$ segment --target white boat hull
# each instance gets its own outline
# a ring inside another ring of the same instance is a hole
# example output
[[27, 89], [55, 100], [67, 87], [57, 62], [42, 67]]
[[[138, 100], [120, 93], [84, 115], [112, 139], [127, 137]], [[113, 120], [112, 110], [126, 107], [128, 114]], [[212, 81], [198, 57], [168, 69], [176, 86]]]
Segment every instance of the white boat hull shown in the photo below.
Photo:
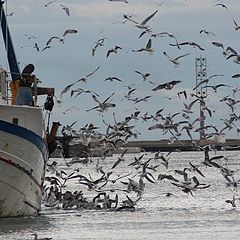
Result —
[[32, 131], [20, 126], [4, 121], [0, 120], [0, 217], [26, 216], [37, 214], [41, 209], [42, 185], [44, 180], [45, 168], [48, 157], [48, 152], [47, 147], [43, 139]]

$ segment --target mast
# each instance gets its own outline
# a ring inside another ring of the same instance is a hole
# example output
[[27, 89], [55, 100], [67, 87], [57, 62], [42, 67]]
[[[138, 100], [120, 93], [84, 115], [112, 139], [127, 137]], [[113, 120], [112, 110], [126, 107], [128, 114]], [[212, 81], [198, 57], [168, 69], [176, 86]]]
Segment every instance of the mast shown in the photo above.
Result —
[[[204, 90], [203, 87], [206, 86], [207, 74], [207, 62], [206, 58], [200, 57], [195, 59], [196, 80], [196, 86], [199, 86], [197, 87], [196, 88], [196, 95], [201, 99], [200, 104], [200, 129], [201, 127], [200, 136], [200, 140], [202, 140], [204, 138], [205, 134], [204, 125], [205, 127], [205, 120], [204, 109], [205, 105], [204, 98], [208, 97], [207, 96], [207, 89]], [[204, 84], [201, 84], [202, 83]]]
[[0, 0], [0, 17], [2, 33], [7, 53], [8, 62], [11, 74], [12, 79], [13, 81], [22, 79], [21, 78], [21, 76], [15, 53], [14, 50], [12, 41], [7, 23], [6, 18], [6, 17], [3, 6], [4, 1]]

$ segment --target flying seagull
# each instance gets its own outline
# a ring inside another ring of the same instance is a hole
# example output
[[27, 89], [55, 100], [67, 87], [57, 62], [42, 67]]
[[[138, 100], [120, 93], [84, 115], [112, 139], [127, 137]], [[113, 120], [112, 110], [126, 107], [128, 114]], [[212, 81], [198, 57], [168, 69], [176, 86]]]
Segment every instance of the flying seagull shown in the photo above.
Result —
[[139, 72], [141, 71], [136, 71], [138, 70], [134, 71], [139, 74], [143, 77], [144, 81], [147, 80], [147, 79], [150, 75], [150, 73], [144, 73], [146, 74]]
[[147, 45], [146, 46], [146, 47], [138, 49], [139, 50], [134, 50], [134, 49], [131, 51], [136, 52], [140, 52], [145, 51], [150, 53], [148, 54], [152, 54], [154, 51], [152, 47], [152, 42], [151, 37], [148, 41]]
[[116, 105], [116, 104], [108, 102], [108, 101], [114, 94], [113, 92], [111, 95], [102, 102], [99, 101], [95, 95], [92, 95], [92, 97], [94, 100], [94, 101], [98, 103], [98, 105], [90, 109], [86, 110], [87, 112], [92, 110], [96, 109], [100, 112], [106, 112], [109, 108], [117, 106]]
[[177, 84], [183, 82], [179, 80], [174, 80], [163, 84], [161, 84], [156, 87], [151, 90], [154, 91], [155, 91], [163, 89], [170, 90]]
[[67, 15], [70, 16], [70, 11], [68, 7], [62, 4], [60, 4], [60, 5]]
[[77, 81], [77, 82], [81, 82], [81, 81], [85, 83], [87, 82], [87, 78], [94, 74], [95, 73], [99, 70], [100, 66], [98, 66], [94, 71], [90, 73], [78, 80]]
[[212, 32], [210, 32], [204, 29], [202, 29], [201, 31], [200, 29], [200, 34], [205, 33], [203, 34], [210, 35], [216, 36], [216, 34]]
[[116, 45], [115, 47], [108, 50], [106, 57], [109, 57], [110, 54], [113, 53], [117, 54], [118, 50], [119, 49], [123, 49], [121, 47]]
[[174, 58], [171, 58], [164, 50], [163, 54], [170, 59], [168, 60], [173, 63], [175, 68], [179, 66], [179, 64], [180, 64], [178, 60], [184, 57], [189, 55], [191, 53], [187, 53]]
[[235, 20], [234, 18], [233, 21], [233, 22], [235, 26], [234, 30], [235, 28], [235, 31], [240, 30], [240, 27]]
[[146, 18], [140, 23], [139, 23], [128, 16], [129, 15], [124, 15], [124, 18], [135, 23], [136, 24], [135, 26], [141, 29], [150, 30], [150, 27], [145, 24], [159, 11], [157, 10], [154, 12]]
[[175, 46], [180, 47], [178, 46], [188, 45], [194, 47], [192, 48], [197, 48], [202, 51], [206, 50], [198, 44], [192, 41], [186, 41], [188, 42], [184, 42], [176, 44], [168, 44], [171, 46]]
[[44, 4], [45, 7], [49, 7], [47, 6], [53, 3], [57, 1], [51, 1], [49, 2]]

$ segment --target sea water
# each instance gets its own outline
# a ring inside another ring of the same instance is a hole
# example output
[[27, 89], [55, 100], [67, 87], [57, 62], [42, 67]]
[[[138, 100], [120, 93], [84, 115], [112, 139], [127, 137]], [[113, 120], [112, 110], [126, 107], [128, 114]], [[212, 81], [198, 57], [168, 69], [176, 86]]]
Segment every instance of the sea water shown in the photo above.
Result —
[[[0, 240], [21, 240], [33, 239], [33, 233], [37, 233], [39, 238], [50, 237], [54, 240], [99, 239], [110, 239], [162, 239], [166, 240], [181, 239], [201, 240], [206, 239], [240, 239], [240, 200], [236, 200], [236, 208], [225, 201], [234, 197], [240, 197], [239, 189], [235, 190], [233, 188], [226, 185], [227, 182], [217, 167], [207, 167], [203, 166], [199, 168], [206, 177], [203, 177], [194, 172], [200, 183], [209, 184], [210, 187], [198, 190], [193, 192], [193, 197], [190, 193], [185, 193], [178, 187], [173, 185], [170, 180], [156, 180], [159, 174], [170, 174], [180, 180], [181, 176], [175, 173], [174, 170], [182, 170], [186, 167], [189, 167], [189, 161], [196, 165], [201, 163], [204, 159], [204, 152], [176, 152], [170, 154], [169, 166], [167, 169], [161, 164], [161, 160], [151, 160], [152, 165], [156, 166], [159, 165], [152, 173], [156, 182], [152, 183], [145, 179], [145, 189], [141, 198], [137, 203], [135, 210], [116, 211], [113, 209], [101, 209], [97, 210], [83, 209], [56, 209], [43, 206], [40, 216], [34, 217], [8, 218], [0, 219]], [[127, 181], [140, 171], [128, 166], [129, 163], [134, 162], [134, 158], [145, 154], [143, 158], [148, 159], [154, 156], [155, 153], [139, 153], [135, 154], [124, 154], [125, 161], [120, 162], [116, 169], [112, 169], [113, 165], [119, 157], [117, 154], [105, 159], [92, 158], [88, 161], [71, 163], [71, 159], [64, 159], [58, 158], [49, 160], [49, 162], [58, 161], [57, 169], [68, 173], [75, 172], [93, 179], [95, 179], [100, 175], [96, 171], [96, 165], [98, 161], [103, 170], [117, 172], [115, 176], [121, 176], [129, 174], [129, 176], [121, 179], [114, 184], [111, 188], [123, 188], [122, 182]], [[235, 171], [234, 180], [240, 179], [240, 152], [236, 151], [220, 151], [216, 153], [210, 153], [213, 155], [222, 155], [225, 157], [215, 161], [224, 166]], [[97, 194], [94, 190], [89, 191], [85, 185], [79, 183], [77, 179], [66, 182], [65, 190], [73, 191], [76, 190], [82, 190], [86, 196], [90, 199]], [[126, 198], [126, 194], [133, 199], [137, 198], [135, 194], [117, 191], [108, 193], [113, 196], [119, 194], [119, 200]], [[50, 171], [46, 173], [50, 175], [55, 173]], [[110, 188], [107, 183], [104, 189]], [[166, 193], [173, 193], [168, 197]]]

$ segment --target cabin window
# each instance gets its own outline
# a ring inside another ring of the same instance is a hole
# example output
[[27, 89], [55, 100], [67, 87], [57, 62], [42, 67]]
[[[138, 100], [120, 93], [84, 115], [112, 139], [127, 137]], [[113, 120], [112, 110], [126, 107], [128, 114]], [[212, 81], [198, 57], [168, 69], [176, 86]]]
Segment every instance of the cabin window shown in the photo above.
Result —
[[12, 123], [18, 125], [18, 118], [13, 118]]

